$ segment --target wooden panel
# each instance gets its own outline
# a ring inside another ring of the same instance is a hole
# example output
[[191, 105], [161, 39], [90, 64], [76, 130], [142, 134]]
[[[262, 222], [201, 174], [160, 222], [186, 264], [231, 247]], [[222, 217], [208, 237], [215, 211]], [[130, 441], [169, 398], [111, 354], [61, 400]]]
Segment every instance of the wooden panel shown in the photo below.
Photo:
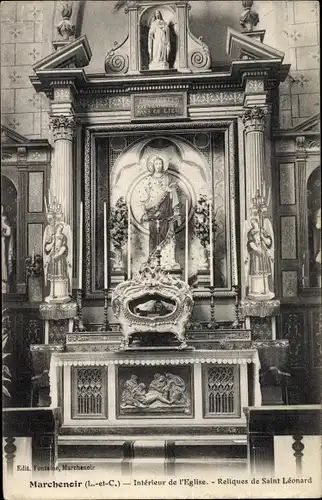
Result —
[[32, 256], [33, 251], [36, 254], [42, 255], [43, 251], [43, 225], [41, 224], [35, 223], [29, 223], [28, 226], [28, 255]]
[[28, 212], [35, 213], [39, 213], [43, 212], [44, 194], [44, 172], [28, 172]]
[[280, 230], [281, 232], [281, 258], [285, 260], [292, 260], [297, 258], [297, 250], [296, 227], [296, 216], [283, 216], [280, 218], [281, 226]]
[[280, 205], [291, 205], [296, 203], [295, 188], [295, 172], [294, 163], [287, 163], [283, 164], [280, 164]]
[[297, 270], [293, 270], [295, 271], [282, 271], [282, 293], [283, 297], [293, 297], [297, 296], [298, 286], [298, 275]]
[[307, 340], [305, 336], [306, 333], [304, 311], [297, 311], [295, 312], [283, 312], [281, 315], [281, 337], [289, 341], [289, 351], [288, 356], [289, 366], [298, 368], [306, 366], [306, 344]]

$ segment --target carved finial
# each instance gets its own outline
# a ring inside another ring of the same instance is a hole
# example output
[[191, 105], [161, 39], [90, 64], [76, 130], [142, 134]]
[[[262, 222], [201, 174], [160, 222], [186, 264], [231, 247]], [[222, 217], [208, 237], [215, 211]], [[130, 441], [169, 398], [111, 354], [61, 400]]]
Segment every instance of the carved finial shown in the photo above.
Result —
[[258, 23], [259, 22], [259, 18], [258, 14], [254, 11], [251, 10], [251, 9], [253, 5], [253, 0], [242, 0], [242, 4], [245, 9], [245, 10], [241, 16], [240, 21], [241, 26], [243, 27], [246, 32], [252, 32], [254, 28]]
[[62, 21], [57, 25], [57, 29], [58, 33], [62, 36], [64, 40], [69, 40], [69, 38], [75, 35], [75, 26], [70, 20], [71, 14], [72, 16], [72, 7], [71, 3], [65, 2], [64, 2], [62, 6], [61, 14], [62, 16]]

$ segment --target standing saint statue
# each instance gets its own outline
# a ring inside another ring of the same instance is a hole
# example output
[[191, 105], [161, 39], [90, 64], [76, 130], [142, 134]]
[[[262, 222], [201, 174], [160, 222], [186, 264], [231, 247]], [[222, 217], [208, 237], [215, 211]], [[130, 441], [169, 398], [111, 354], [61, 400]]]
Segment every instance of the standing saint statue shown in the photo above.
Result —
[[143, 206], [143, 214], [141, 220], [144, 223], [149, 223], [149, 261], [155, 258], [157, 248], [161, 249], [161, 265], [169, 269], [175, 269], [179, 267], [175, 259], [175, 223], [181, 224], [180, 209], [177, 184], [173, 182], [171, 177], [166, 171], [168, 166], [166, 160], [159, 155], [153, 155], [147, 159], [147, 167], [150, 174], [143, 182], [143, 190], [140, 199]]
[[263, 218], [263, 226], [261, 226], [257, 217], [252, 217], [249, 222], [250, 226], [247, 232], [247, 236], [246, 241], [248, 257], [245, 262], [247, 266], [246, 276], [248, 274], [248, 296], [253, 299], [258, 300], [268, 300], [274, 297], [274, 294], [270, 288], [269, 276], [272, 280], [273, 274], [273, 234], [270, 223], [267, 218]]
[[55, 221], [56, 214], [47, 213], [47, 218], [49, 225], [46, 227], [44, 235], [44, 263], [45, 285], [50, 280], [50, 291], [49, 295], [45, 300], [50, 303], [62, 303], [71, 301], [71, 289], [72, 267], [71, 263], [72, 241], [70, 226], [64, 223], [59, 216]]
[[2, 265], [1, 263], [2, 271], [2, 293], [9, 293], [9, 285], [8, 281], [12, 273], [13, 263], [13, 252], [12, 231], [11, 227], [5, 214], [4, 213], [3, 205], [1, 205], [1, 257]]
[[169, 26], [163, 19], [161, 12], [158, 10], [156, 10], [152, 19], [148, 35], [149, 69], [154, 70], [160, 70], [169, 68], [170, 40]]

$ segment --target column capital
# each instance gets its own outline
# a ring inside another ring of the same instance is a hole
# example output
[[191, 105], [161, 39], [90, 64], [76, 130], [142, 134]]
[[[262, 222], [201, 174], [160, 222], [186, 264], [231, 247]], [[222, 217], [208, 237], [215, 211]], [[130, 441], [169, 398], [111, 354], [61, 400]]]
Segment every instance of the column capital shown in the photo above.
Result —
[[61, 115], [59, 116], [52, 116], [50, 119], [50, 126], [52, 130], [54, 139], [55, 141], [59, 139], [64, 139], [72, 141], [75, 132], [76, 126], [76, 122], [74, 116], [69, 116]]
[[265, 117], [268, 113], [267, 106], [263, 107], [256, 106], [249, 108], [245, 108], [243, 113], [242, 120], [247, 132], [254, 131], [264, 131], [264, 121]]

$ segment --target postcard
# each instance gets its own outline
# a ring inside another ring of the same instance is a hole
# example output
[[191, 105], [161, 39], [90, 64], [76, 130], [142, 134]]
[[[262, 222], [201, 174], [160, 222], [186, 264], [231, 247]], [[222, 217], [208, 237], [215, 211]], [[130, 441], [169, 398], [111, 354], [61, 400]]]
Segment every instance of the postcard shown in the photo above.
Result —
[[321, 197], [319, 60], [319, 1], [141, 0], [1, 1], [1, 251], [2, 303], [3, 487], [6, 500], [293, 498], [312, 498], [322, 496], [321, 417], [322, 338], [321, 333]]

